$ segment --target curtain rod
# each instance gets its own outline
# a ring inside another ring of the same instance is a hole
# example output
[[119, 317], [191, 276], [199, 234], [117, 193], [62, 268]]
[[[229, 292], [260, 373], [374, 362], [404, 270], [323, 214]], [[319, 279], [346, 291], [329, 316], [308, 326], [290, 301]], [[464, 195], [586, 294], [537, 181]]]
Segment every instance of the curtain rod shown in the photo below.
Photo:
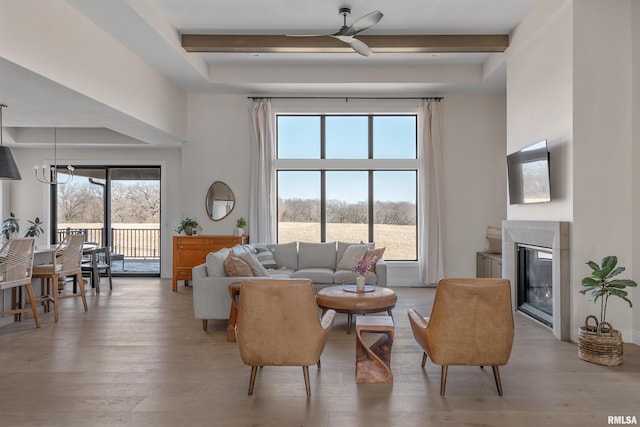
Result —
[[350, 99], [355, 100], [422, 100], [433, 101], [440, 102], [444, 97], [366, 97], [348, 96], [344, 97], [334, 96], [327, 96], [297, 97], [293, 96], [289, 97], [270, 97], [267, 96], [263, 97], [248, 97], [248, 99], [256, 100], [269, 99], [339, 99], [344, 99], [347, 103]]

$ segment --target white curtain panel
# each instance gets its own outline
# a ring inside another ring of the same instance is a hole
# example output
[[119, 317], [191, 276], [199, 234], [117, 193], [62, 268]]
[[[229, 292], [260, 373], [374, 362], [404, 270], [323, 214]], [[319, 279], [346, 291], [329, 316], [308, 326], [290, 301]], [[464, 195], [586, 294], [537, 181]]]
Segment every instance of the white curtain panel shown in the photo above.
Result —
[[275, 132], [274, 119], [270, 100], [254, 100], [251, 110], [251, 125], [252, 129], [251, 154], [251, 172], [249, 214], [249, 232], [251, 242], [271, 243], [275, 242], [275, 178], [272, 163], [274, 158], [275, 142]]
[[419, 104], [418, 115], [418, 151], [421, 164], [421, 174], [418, 184], [418, 210], [421, 219], [418, 223], [419, 255], [419, 280], [424, 284], [437, 284], [438, 280], [444, 276], [443, 249], [441, 192], [443, 179], [441, 150], [442, 140], [442, 132], [441, 105], [439, 101], [421, 100]]

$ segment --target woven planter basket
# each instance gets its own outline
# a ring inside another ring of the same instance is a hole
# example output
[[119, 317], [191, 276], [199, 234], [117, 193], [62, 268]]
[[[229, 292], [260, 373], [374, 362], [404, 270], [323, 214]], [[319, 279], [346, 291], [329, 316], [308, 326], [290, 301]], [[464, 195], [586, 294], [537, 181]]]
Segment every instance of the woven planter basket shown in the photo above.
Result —
[[[595, 316], [590, 315], [586, 317], [584, 326], [580, 327], [578, 333], [578, 354], [579, 358], [592, 363], [608, 366], [616, 366], [622, 364], [623, 350], [623, 344], [620, 332], [614, 329], [610, 323], [606, 322], [599, 323]], [[589, 319], [593, 319], [596, 325], [589, 325]]]

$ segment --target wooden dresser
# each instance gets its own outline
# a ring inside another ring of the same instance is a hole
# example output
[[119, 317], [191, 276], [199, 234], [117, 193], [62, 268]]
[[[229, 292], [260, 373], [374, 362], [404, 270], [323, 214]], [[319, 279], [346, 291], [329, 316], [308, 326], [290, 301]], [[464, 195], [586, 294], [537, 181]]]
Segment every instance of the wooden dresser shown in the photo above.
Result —
[[250, 237], [246, 236], [218, 235], [208, 235], [186, 236], [181, 235], [173, 237], [173, 263], [172, 290], [177, 292], [177, 280], [183, 280], [187, 281], [192, 279], [192, 267], [204, 263], [209, 252], [214, 252], [226, 247], [232, 247], [237, 244], [247, 244]]

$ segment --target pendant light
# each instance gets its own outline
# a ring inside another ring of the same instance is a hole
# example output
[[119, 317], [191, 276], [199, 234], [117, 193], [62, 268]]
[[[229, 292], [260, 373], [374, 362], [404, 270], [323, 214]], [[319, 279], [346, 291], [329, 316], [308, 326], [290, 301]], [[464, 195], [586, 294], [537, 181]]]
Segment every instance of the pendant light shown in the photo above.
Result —
[[22, 180], [21, 175], [18, 169], [13, 156], [9, 148], [4, 146], [2, 138], [3, 138], [2, 132], [3, 128], [2, 123], [2, 110], [8, 106], [0, 103], [0, 179], [5, 180]]
[[58, 180], [57, 151], [57, 128], [54, 128], [54, 163], [49, 167], [43, 164], [42, 166], [34, 165], [35, 178], [41, 183], [53, 185], [69, 183], [73, 178], [74, 167], [69, 165], [65, 167], [68, 171], [68, 177], [61, 181]]

